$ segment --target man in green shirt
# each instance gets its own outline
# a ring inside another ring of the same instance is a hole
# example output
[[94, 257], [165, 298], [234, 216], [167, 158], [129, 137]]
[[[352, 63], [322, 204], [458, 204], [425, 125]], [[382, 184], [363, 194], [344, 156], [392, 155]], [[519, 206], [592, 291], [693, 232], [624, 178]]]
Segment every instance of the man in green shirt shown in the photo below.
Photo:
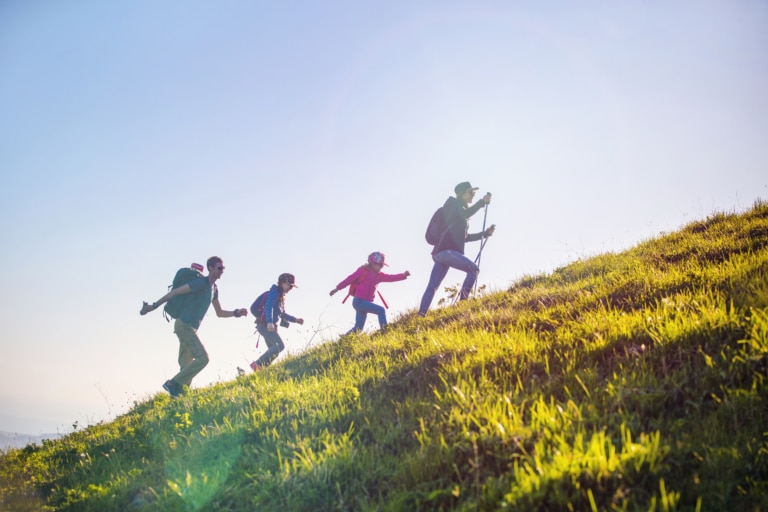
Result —
[[222, 275], [225, 268], [221, 258], [214, 256], [207, 260], [208, 276], [203, 276], [193, 279], [188, 283], [172, 290], [152, 304], [144, 302], [140, 314], [143, 315], [154, 310], [177, 295], [190, 294], [174, 324], [174, 331], [179, 339], [180, 345], [178, 361], [180, 369], [178, 373], [163, 384], [163, 388], [175, 397], [181, 394], [185, 386], [190, 386], [192, 379], [209, 363], [209, 357], [197, 334], [197, 330], [211, 303], [218, 317], [247, 317], [247, 309], [243, 308], [230, 311], [223, 310], [219, 302], [216, 282]]

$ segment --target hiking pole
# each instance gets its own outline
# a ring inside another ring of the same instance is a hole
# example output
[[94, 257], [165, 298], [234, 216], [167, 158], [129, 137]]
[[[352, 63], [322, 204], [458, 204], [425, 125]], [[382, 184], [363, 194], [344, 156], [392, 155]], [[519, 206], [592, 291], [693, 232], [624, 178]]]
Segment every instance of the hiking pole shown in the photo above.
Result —
[[[484, 236], [481, 241], [480, 249], [476, 257], [474, 262], [479, 270], [481, 258], [482, 252], [487, 241], [489, 237]], [[483, 221], [482, 234], [485, 235], [486, 228], [486, 224], [488, 209], [488, 203], [484, 207], [484, 216]], [[476, 297], [478, 283], [477, 279], [474, 284], [474, 288], [473, 293]]]
[[[480, 248], [478, 254], [475, 259], [474, 262], [479, 269], [482, 252], [488, 237], [482, 237]], [[487, 218], [488, 204], [483, 206], [484, 210], [484, 216], [483, 221], [482, 234], [485, 234]], [[459, 290], [453, 300], [452, 304], [455, 305], [459, 298], [461, 290], [460, 286]], [[478, 284], [476, 279], [474, 286], [473, 294], [477, 295], [476, 294]]]

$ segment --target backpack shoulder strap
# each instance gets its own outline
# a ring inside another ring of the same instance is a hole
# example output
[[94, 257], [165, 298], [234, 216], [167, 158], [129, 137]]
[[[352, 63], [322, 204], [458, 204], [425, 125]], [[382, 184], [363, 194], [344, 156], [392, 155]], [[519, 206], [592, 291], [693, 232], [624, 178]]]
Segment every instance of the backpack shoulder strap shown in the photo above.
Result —
[[381, 293], [377, 288], [377, 293], [382, 302], [386, 309], [388, 309], [388, 305]]
[[436, 247], [441, 243], [443, 239], [450, 230], [451, 226], [450, 220], [447, 214], [446, 205], [440, 207], [439, 211], [441, 211], [441, 216], [442, 214], [444, 226], [437, 243], [435, 245]]

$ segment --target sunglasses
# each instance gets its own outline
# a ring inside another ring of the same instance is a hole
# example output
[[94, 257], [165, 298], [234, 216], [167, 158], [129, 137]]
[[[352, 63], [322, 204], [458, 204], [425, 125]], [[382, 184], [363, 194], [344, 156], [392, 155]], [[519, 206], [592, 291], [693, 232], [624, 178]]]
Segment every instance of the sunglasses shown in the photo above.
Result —
[[226, 270], [225, 269], [225, 267], [224, 266], [221, 266], [217, 267], [217, 270], [222, 271]]

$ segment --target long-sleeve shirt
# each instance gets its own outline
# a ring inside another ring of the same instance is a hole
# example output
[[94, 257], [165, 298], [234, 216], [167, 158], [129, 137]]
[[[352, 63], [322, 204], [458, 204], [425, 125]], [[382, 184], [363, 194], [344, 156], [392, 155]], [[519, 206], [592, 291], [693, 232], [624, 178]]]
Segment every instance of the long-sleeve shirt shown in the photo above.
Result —
[[267, 295], [264, 311], [265, 311], [265, 323], [277, 323], [278, 318], [281, 318], [289, 322], [296, 322], [297, 318], [285, 312], [284, 307], [284, 295], [280, 293], [277, 285], [272, 285]]
[[485, 201], [479, 200], [472, 206], [467, 208], [458, 198], [451, 196], [445, 202], [443, 206], [443, 212], [445, 223], [447, 227], [445, 232], [433, 249], [432, 254], [447, 250], [455, 250], [464, 255], [464, 246], [466, 241], [476, 241], [482, 239], [483, 233], [468, 234], [469, 218], [476, 213], [485, 205]]
[[365, 266], [361, 266], [336, 286], [336, 290], [341, 290], [348, 286], [354, 286], [350, 290], [350, 295], [357, 298], [371, 302], [374, 300], [377, 285], [381, 282], [393, 282], [407, 279], [406, 273], [394, 274], [388, 274], [381, 272], [376, 272], [370, 269]]

